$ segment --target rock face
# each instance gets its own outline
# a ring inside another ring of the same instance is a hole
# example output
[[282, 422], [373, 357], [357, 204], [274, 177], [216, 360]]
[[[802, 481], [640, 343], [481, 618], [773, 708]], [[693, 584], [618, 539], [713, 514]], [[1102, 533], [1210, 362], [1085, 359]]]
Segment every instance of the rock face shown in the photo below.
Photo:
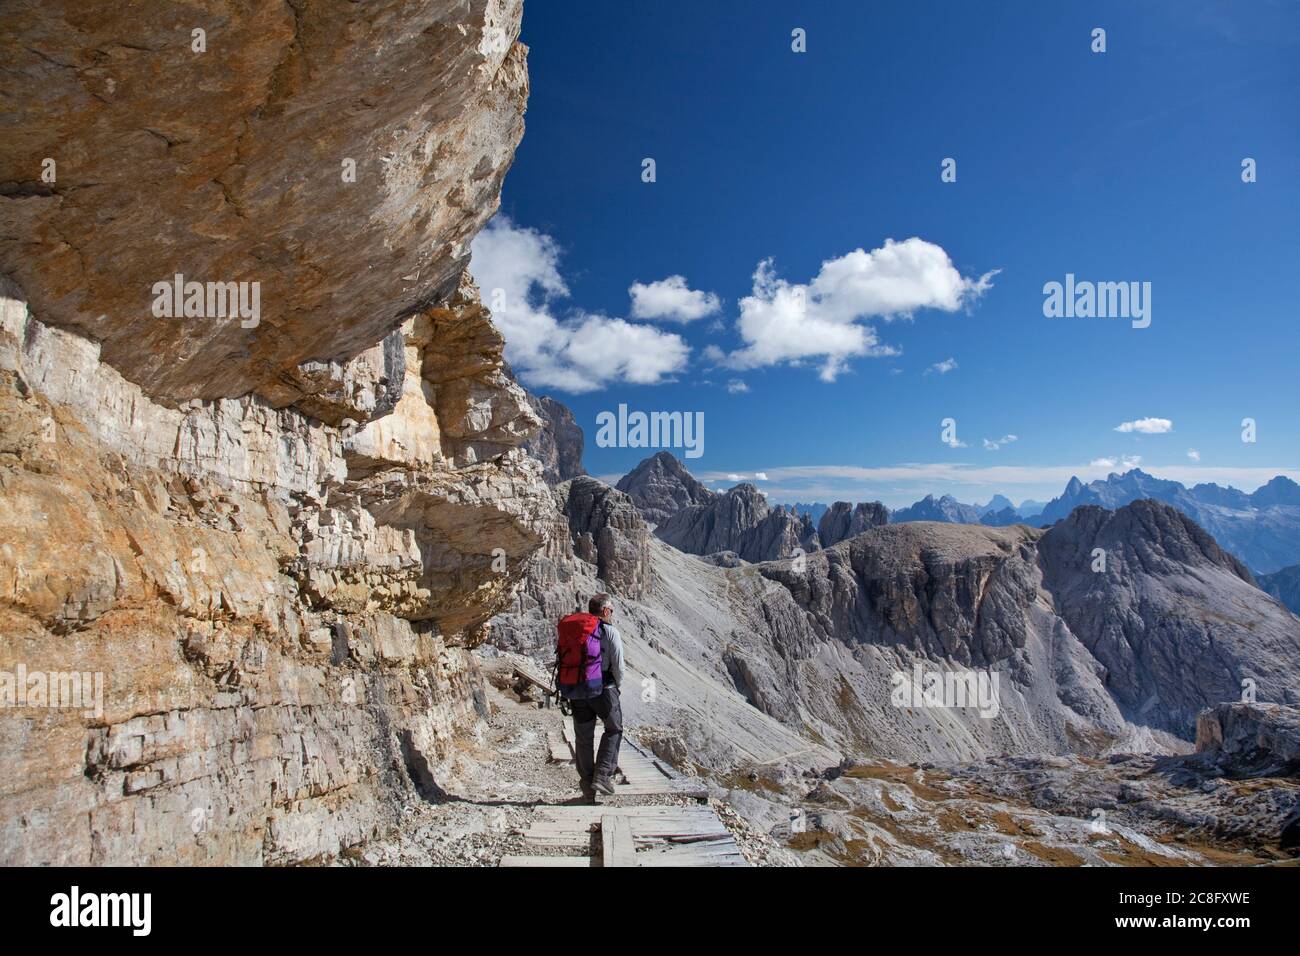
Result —
[[[1249, 572], [1195, 523], [1175, 508], [1150, 500], [1138, 500], [1113, 512], [1094, 506], [1080, 508], [1043, 535], [1039, 548], [1045, 586], [1051, 591], [1056, 611], [1106, 670], [1106, 686], [1131, 719], [1190, 738], [1200, 709], [1241, 697], [1245, 681], [1254, 681], [1260, 701], [1297, 703], [1297, 670], [1300, 663], [1300, 620], [1256, 588]], [[1095, 569], [1104, 556], [1104, 571]]]
[[[0, 671], [99, 675], [102, 706], [26, 707], [0, 721], [0, 750], [7, 766], [23, 768], [0, 785], [0, 858], [9, 863], [284, 863], [334, 852], [392, 824], [402, 803], [435, 780], [456, 736], [476, 730], [480, 681], [468, 649], [482, 639], [481, 624], [505, 602], [524, 562], [542, 543], [553, 508], [534, 462], [511, 444], [532, 424], [522, 395], [493, 374], [502, 346], [483, 311], [465, 301], [472, 287], [446, 306], [419, 315], [404, 326], [404, 395], [391, 412], [353, 429], [332, 426], [251, 398], [192, 404], [182, 411], [159, 406], [98, 359], [93, 343], [38, 323], [17, 299], [5, 299], [1, 338], [0, 575], [8, 583], [0, 603]], [[439, 344], [464, 339], [475, 326], [487, 349], [441, 352]]]
[[742, 483], [704, 503], [683, 508], [655, 529], [655, 535], [680, 550], [690, 554], [707, 555], [723, 551], [733, 552], [744, 561], [762, 561], [794, 556], [797, 551], [807, 552], [821, 547], [809, 515], [798, 515], [783, 507], [772, 508], [754, 484]]
[[557, 484], [587, 473], [582, 463], [584, 440], [582, 429], [576, 424], [572, 412], [564, 405], [549, 397], [538, 397], [530, 393], [528, 397], [533, 410], [542, 421], [542, 426], [524, 445], [525, 450], [542, 463], [544, 479], [551, 484]]
[[1300, 565], [1294, 565], [1280, 570], [1272, 574], [1258, 576], [1257, 581], [1261, 589], [1275, 598], [1294, 613], [1300, 614]]
[[[473, 230], [490, 214], [519, 129], [526, 84], [516, 2], [420, 3], [249, 8], [218, 3], [192, 24], [164, 5], [122, 7], [53, 2], [5, 12], [4, 53], [21, 134], [4, 138], [1, 263], [24, 287], [0, 286], [0, 694], [5, 701], [0, 737], [0, 864], [284, 864], [327, 856], [393, 825], [404, 803], [436, 794], [460, 738], [477, 734], [485, 705], [472, 647], [484, 639], [484, 622], [508, 603], [522, 569], [563, 520], [535, 462], [519, 447], [540, 425], [523, 391], [505, 375], [501, 339], [461, 269]], [[174, 271], [196, 278], [263, 279], [263, 321], [255, 330], [207, 320], [153, 320], [147, 283]], [[58, 157], [59, 179], [47, 187], [35, 179], [42, 155]], [[207, 54], [189, 54], [190, 27], [207, 26]], [[356, 156], [357, 183], [338, 183], [340, 157]]]
[[662, 524], [678, 512], [690, 506], [709, 504], [717, 495], [693, 477], [676, 457], [669, 452], [662, 451], [644, 460], [617, 483], [616, 488], [629, 495], [646, 520], [655, 524]]
[[848, 502], [839, 501], [834, 503], [824, 512], [818, 525], [818, 537], [823, 547], [829, 547], [842, 541], [856, 536], [872, 528], [887, 524], [889, 519], [888, 510], [879, 502], [859, 503], [855, 506]]
[[561, 512], [567, 519], [574, 555], [596, 567], [596, 576], [607, 583], [612, 590], [624, 596], [637, 599], [644, 595], [651, 577], [649, 543], [651, 535], [644, 521], [629, 497], [593, 478], [581, 476], [559, 486], [557, 494], [561, 502]]
[[628, 496], [589, 476], [580, 476], [551, 489], [556, 512], [544, 548], [533, 555], [525, 569], [524, 586], [517, 591], [508, 607], [490, 622], [490, 641], [500, 649], [535, 655], [552, 663], [558, 619], [576, 610], [586, 610], [589, 597], [604, 590], [629, 601], [640, 599], [651, 589], [661, 586], [651, 556], [653, 535]]
[[[499, 188], [520, 136], [527, 85], [524, 48], [515, 43], [521, 16], [520, 0], [381, 0], [364, 4], [254, 5], [219, 0], [192, 11], [156, 2], [127, 5], [54, 0], [7, 8], [0, 52], [6, 66], [3, 112], [11, 119], [0, 152], [0, 271], [15, 280], [44, 324], [78, 332], [102, 344], [102, 359], [156, 400], [233, 398], [254, 391], [280, 407], [311, 391], [296, 367], [308, 361], [344, 361], [379, 341], [404, 319], [451, 295], [460, 280], [472, 237], [497, 208]], [[156, 316], [154, 285], [179, 275], [192, 282], [260, 282], [260, 322], [253, 328], [228, 315]]]
[[1212, 754], [1219, 768], [1235, 776], [1300, 776], [1300, 708], [1274, 704], [1242, 703], [1225, 703], [1203, 712], [1197, 718], [1196, 751]]

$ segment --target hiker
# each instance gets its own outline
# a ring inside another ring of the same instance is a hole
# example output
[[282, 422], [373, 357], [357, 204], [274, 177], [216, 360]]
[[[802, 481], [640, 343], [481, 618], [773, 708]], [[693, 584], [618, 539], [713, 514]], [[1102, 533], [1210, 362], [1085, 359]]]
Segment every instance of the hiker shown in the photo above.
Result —
[[[621, 637], [610, 621], [614, 611], [609, 594], [599, 593], [590, 599], [587, 613], [574, 613], [563, 618], [558, 626], [556, 689], [571, 706], [575, 739], [575, 756], [582, 792], [588, 800], [593, 799], [596, 791], [609, 795], [614, 793], [613, 777], [618, 765], [618, 754], [622, 733], [622, 719], [619, 690], [623, 677], [623, 649]], [[604, 734], [597, 754], [593, 754], [596, 719], [603, 721]]]

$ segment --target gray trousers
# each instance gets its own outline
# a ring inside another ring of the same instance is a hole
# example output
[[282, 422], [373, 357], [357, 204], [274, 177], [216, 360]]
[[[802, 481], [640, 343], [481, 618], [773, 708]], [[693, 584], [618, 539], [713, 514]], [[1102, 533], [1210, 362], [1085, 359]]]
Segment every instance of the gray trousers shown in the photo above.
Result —
[[[584, 787], [588, 787], [595, 776], [610, 777], [618, 765], [618, 755], [622, 733], [622, 720], [619, 690], [616, 685], [607, 685], [600, 697], [584, 700], [571, 701], [576, 747], [575, 761]], [[594, 738], [597, 719], [603, 722], [604, 732], [598, 754], [594, 754]]]

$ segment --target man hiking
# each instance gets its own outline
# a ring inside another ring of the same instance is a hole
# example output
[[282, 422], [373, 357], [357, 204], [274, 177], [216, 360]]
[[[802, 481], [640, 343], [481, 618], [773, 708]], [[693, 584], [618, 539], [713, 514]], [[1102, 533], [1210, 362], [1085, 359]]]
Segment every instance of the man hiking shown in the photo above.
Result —
[[[612, 778], [618, 765], [618, 753], [623, 732], [619, 689], [623, 678], [623, 647], [620, 633], [609, 623], [614, 611], [609, 594], [601, 592], [590, 599], [587, 614], [575, 613], [562, 619], [558, 626], [556, 687], [559, 694], [570, 702], [575, 736], [575, 757], [583, 795], [590, 801], [597, 791], [609, 795], [615, 792]], [[603, 721], [604, 731], [598, 754], [593, 754], [596, 719]]]

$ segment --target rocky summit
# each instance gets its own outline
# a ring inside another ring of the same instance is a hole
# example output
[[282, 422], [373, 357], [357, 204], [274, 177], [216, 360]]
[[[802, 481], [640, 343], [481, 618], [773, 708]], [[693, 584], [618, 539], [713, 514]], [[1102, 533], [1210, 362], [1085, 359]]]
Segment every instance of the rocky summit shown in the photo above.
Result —
[[664, 451], [656, 454], [644, 460], [619, 480], [615, 487], [628, 495], [646, 520], [654, 524], [662, 524], [685, 508], [700, 505], [708, 505], [717, 495], [694, 478], [680, 461], [672, 453]]

